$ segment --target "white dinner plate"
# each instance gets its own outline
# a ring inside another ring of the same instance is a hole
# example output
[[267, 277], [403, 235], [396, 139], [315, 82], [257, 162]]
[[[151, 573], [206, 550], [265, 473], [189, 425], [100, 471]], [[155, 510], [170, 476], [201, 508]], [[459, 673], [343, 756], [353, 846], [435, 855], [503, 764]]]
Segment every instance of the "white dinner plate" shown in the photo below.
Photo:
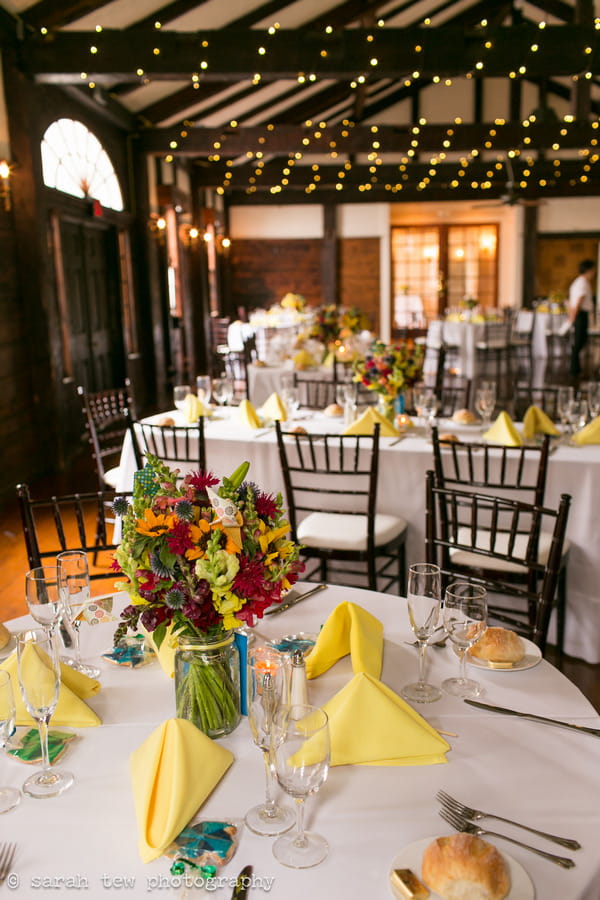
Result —
[[489, 661], [476, 658], [467, 652], [466, 657], [467, 662], [473, 666], [491, 671], [507, 672], [510, 671], [520, 671], [534, 667], [541, 661], [542, 657], [540, 648], [529, 639], [521, 638], [525, 646], [525, 655], [520, 661], [508, 666], [491, 664]]
[[[511, 888], [505, 900], [534, 900], [535, 894], [533, 885], [529, 876], [523, 867], [507, 853], [500, 851], [509, 869], [511, 884]], [[415, 842], [402, 849], [396, 856], [392, 862], [389, 875], [395, 869], [410, 868], [419, 879], [421, 875], [421, 862], [423, 853], [426, 848], [436, 837], [429, 837]], [[440, 900], [440, 895], [431, 891], [430, 900]], [[398, 897], [388, 879], [392, 896]]]
[[16, 646], [16, 640], [14, 635], [11, 635], [11, 637], [6, 645], [0, 651], [0, 659], [5, 659], [15, 650]]

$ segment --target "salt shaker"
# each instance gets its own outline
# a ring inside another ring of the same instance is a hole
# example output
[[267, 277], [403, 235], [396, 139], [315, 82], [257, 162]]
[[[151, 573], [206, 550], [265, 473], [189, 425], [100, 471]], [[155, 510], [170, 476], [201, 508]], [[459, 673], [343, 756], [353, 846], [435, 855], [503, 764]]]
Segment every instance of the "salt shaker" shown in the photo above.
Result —
[[308, 705], [308, 700], [307, 679], [304, 655], [302, 650], [299, 648], [293, 651], [292, 658], [290, 698], [290, 703], [292, 706], [299, 705]]

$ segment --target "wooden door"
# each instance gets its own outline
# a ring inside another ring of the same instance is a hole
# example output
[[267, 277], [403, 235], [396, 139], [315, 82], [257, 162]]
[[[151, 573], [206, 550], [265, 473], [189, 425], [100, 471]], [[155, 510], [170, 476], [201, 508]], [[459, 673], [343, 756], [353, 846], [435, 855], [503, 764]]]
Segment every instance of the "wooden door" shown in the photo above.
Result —
[[119, 276], [116, 234], [113, 227], [102, 227], [82, 221], [62, 219], [60, 225], [61, 263], [63, 287], [63, 340], [66, 344], [65, 355], [69, 375], [76, 384], [81, 384], [89, 391], [103, 390], [123, 384], [126, 372], [119, 285]]

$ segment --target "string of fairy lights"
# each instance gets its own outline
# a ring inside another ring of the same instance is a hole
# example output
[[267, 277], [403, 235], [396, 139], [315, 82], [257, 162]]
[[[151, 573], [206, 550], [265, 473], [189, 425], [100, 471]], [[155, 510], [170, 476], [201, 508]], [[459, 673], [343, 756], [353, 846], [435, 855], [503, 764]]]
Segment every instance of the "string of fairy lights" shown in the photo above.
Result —
[[[307, 183], [299, 186], [309, 195], [324, 187], [342, 192], [350, 186], [361, 194], [380, 188], [398, 195], [409, 185], [420, 194], [439, 184], [443, 170], [444, 187], [452, 191], [469, 187], [475, 192], [484, 192], [507, 182], [507, 159], [519, 162], [518, 177], [513, 186], [522, 191], [533, 185], [537, 191], [557, 184], [563, 176], [564, 158], [560, 156], [561, 138], [568, 139], [569, 129], [578, 124], [572, 115], [565, 115], [559, 125], [559, 139], [550, 147], [552, 172], [548, 176], [548, 160], [543, 153], [541, 165], [527, 130], [537, 121], [534, 113], [522, 120], [518, 143], [506, 150], [495, 147], [507, 120], [495, 119], [482, 145], [467, 151], [452, 150], [455, 136], [463, 121], [457, 117], [447, 128], [439, 150], [429, 156], [425, 175], [422, 164], [427, 152], [420, 147], [420, 134], [428, 122], [424, 116], [411, 126], [411, 145], [402, 156], [387, 150], [378, 125], [369, 126], [372, 136], [370, 148], [356, 160], [349, 148], [349, 138], [357, 122], [339, 112], [330, 116], [333, 121], [305, 121], [299, 145], [280, 158], [269, 153], [269, 138], [277, 132], [277, 124], [265, 123], [264, 131], [240, 158], [239, 151], [228, 154], [228, 140], [241, 126], [235, 118], [226, 123], [206, 157], [217, 173], [213, 185], [220, 195], [235, 188], [250, 194], [266, 189], [274, 196], [299, 187], [295, 173], [301, 166]], [[422, 78], [419, 63], [427, 52], [427, 30], [433, 23], [428, 17], [420, 23], [419, 36], [413, 48], [413, 59], [406, 62], [407, 76], [397, 85], [408, 89], [431, 85], [451, 86], [458, 78], [471, 79], [484, 76], [495, 48], [493, 32], [488, 33], [488, 20], [482, 19], [477, 30], [481, 35], [480, 52], [467, 71], [453, 78], [437, 74]], [[569, 183], [584, 186], [592, 180], [600, 155], [598, 151], [598, 119], [590, 121], [589, 144], [577, 148], [575, 171], [569, 157]], [[387, 25], [381, 18], [373, 29], [364, 32], [365, 53], [348, 85], [352, 93], [378, 78], [377, 34]], [[260, 69], [282, 27], [277, 22], [264, 31], [250, 31], [248, 39], [256, 41], [256, 70], [250, 83], [258, 89], [266, 80]], [[532, 58], [544, 50], [547, 22], [539, 21], [521, 65], [508, 67], [503, 75], [510, 80], [527, 79]], [[174, 163], [194, 128], [202, 125], [202, 120], [185, 119], [169, 140], [163, 158], [168, 163]], [[200, 56], [197, 70], [189, 75], [192, 88], [198, 91], [211, 67], [211, 38], [209, 33], [199, 42]], [[572, 82], [593, 80], [592, 62], [597, 42], [581, 41], [579, 66], [569, 78]], [[299, 86], [309, 86], [332, 76], [316, 70], [298, 72], [295, 80]], [[160, 34], [164, 24], [156, 19], [149, 46], [153, 57], [161, 55]], [[319, 53], [321, 60], [328, 60], [334, 28], [328, 25], [323, 28], [323, 45]], [[91, 58], [108, 48], [102, 45], [103, 25], [96, 25], [97, 40], [88, 47]], [[150, 66], [135, 65], [134, 70], [141, 86], [151, 83]], [[93, 78], [83, 71], [80, 78], [92, 89], [97, 85]], [[325, 162], [312, 161], [311, 156], [323, 156], [322, 144], [326, 138]], [[593, 32], [600, 32], [600, 17], [593, 21]], [[354, 173], [365, 170], [367, 176], [357, 182]], [[390, 159], [394, 159], [394, 177], [390, 177]], [[498, 63], [495, 59], [494, 77], [498, 77]], [[320, 149], [310, 150], [317, 141]]]

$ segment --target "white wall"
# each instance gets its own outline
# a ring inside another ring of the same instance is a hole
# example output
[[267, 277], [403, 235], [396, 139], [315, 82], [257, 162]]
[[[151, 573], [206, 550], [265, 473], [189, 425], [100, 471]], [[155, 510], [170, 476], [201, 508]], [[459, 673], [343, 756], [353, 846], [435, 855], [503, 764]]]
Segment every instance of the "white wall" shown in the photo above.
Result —
[[232, 240], [239, 239], [264, 238], [264, 239], [323, 238], [323, 217], [322, 208], [319, 204], [297, 205], [250, 206], [232, 207], [230, 211], [230, 236]]
[[580, 198], [557, 198], [549, 200], [538, 207], [538, 231], [543, 234], [557, 232], [600, 232], [600, 197], [584, 197]]

